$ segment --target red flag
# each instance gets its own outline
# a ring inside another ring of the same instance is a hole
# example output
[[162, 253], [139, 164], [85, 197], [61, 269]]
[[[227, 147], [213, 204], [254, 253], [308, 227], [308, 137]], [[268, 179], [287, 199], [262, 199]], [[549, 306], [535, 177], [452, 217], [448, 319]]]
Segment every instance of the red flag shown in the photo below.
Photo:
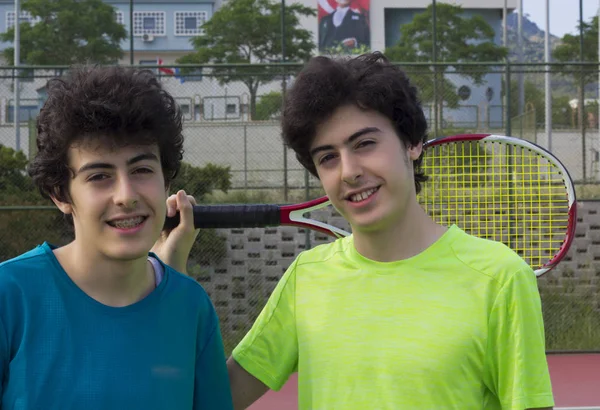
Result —
[[[166, 74], [170, 75], [175, 76], [176, 73], [175, 72], [172, 68], [166, 67], [159, 67], [159, 71]], [[160, 58], [158, 58], [158, 64], [159, 66], [163, 64], [163, 60]]]

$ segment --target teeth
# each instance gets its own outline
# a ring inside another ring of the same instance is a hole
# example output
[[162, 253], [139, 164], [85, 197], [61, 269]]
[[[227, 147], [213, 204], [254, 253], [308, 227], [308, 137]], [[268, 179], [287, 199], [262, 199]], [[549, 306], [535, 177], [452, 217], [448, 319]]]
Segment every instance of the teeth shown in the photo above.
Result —
[[115, 227], [120, 228], [127, 229], [135, 227], [142, 223], [144, 221], [144, 217], [139, 216], [141, 217], [138, 217], [109, 222], [109, 224]]
[[377, 188], [373, 188], [368, 190], [361, 193], [355, 194], [350, 197], [351, 202], [356, 202], [367, 199], [370, 196], [375, 192], [377, 191]]

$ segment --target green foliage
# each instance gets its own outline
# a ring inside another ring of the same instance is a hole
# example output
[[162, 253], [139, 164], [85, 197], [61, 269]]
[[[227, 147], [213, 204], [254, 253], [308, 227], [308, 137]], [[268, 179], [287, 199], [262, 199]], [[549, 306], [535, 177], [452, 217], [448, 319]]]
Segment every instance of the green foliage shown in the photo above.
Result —
[[582, 27], [583, 37], [583, 61], [581, 57], [580, 35], [565, 34], [561, 40], [561, 44], [554, 49], [552, 54], [555, 61], [564, 63], [566, 64], [554, 67], [554, 71], [559, 73], [568, 78], [572, 79], [577, 90], [577, 96], [570, 95], [578, 99], [581, 91], [581, 82], [585, 83], [596, 82], [598, 77], [597, 66], [591, 67], [584, 67], [568, 64], [570, 62], [592, 62], [597, 63], [598, 59], [598, 17], [594, 16], [589, 22], [584, 22], [577, 27]]
[[[598, 17], [594, 16], [589, 22], [583, 22], [581, 27], [583, 32], [583, 62], [598, 62]], [[563, 62], [576, 62], [581, 61], [580, 36], [579, 35], [565, 34], [562, 39], [560, 44], [553, 51], [553, 56], [556, 61]]]
[[[524, 85], [525, 105], [526, 103], [525, 112], [535, 110], [536, 125], [545, 123], [545, 101], [544, 88], [530, 81], [525, 81]], [[567, 128], [573, 126], [573, 110], [569, 104], [570, 97], [566, 96], [558, 96], [552, 95], [552, 120], [553, 126], [561, 128]], [[511, 89], [510, 114], [512, 119], [519, 115], [518, 110], [519, 105], [518, 100], [519, 96], [518, 91], [518, 81], [511, 81]]]
[[[182, 165], [178, 174], [171, 184], [171, 192], [176, 192], [181, 189], [185, 190], [189, 195], [193, 195], [198, 202], [202, 202], [206, 196], [216, 190], [226, 193], [231, 187], [231, 174], [229, 166], [225, 167], [209, 163], [202, 167], [196, 167], [184, 162]], [[208, 265], [220, 262], [226, 256], [226, 239], [218, 234], [216, 230], [212, 229], [202, 229], [199, 233], [190, 253], [189, 263], [194, 264]]]
[[334, 47], [326, 48], [328, 49], [323, 50], [323, 53], [329, 55], [337, 55], [335, 56], [344, 55], [359, 55], [367, 53], [371, 51], [370, 46], [363, 44], [356, 47], [349, 47], [339, 44]]
[[[16, 256], [33, 247], [45, 240], [58, 244], [63, 244], [69, 237], [69, 228], [65, 224], [61, 213], [53, 209], [45, 210], [18, 210], [0, 211], [0, 261]], [[22, 206], [51, 205], [51, 202], [40, 197], [31, 180], [26, 173], [27, 159], [22, 151], [16, 151], [11, 148], [0, 145], [0, 206]]]
[[[41, 19], [38, 24], [21, 23], [21, 62], [32, 65], [70, 65], [76, 63], [95, 63], [104, 64], [115, 63], [123, 54], [119, 43], [126, 38], [127, 33], [123, 25], [116, 23], [114, 8], [101, 0], [23, 0], [22, 9]], [[8, 47], [3, 52], [4, 57], [10, 66], [14, 64], [14, 47]], [[0, 34], [0, 40], [7, 42], [14, 42], [14, 27], [4, 33]]]
[[[177, 60], [179, 64], [205, 64], [209, 63], [228, 64], [272, 63], [282, 61], [281, 36], [281, 3], [273, 0], [232, 0], [223, 4], [203, 26], [204, 35], [195, 37], [191, 40], [196, 51]], [[310, 58], [315, 47], [311, 32], [301, 27], [300, 18], [316, 15], [315, 9], [292, 2], [285, 7], [285, 62], [305, 62]], [[281, 76], [283, 72], [281, 67], [274, 66], [221, 67], [213, 69], [212, 74], [218, 77], [221, 84], [226, 84], [235, 81], [242, 81], [249, 90], [251, 115], [255, 118], [255, 111], [257, 92], [260, 85], [270, 82]]]
[[[6, 195], [18, 193], [24, 190], [31, 190], [32, 186], [25, 173], [26, 172], [27, 158], [21, 151], [18, 152], [10, 148], [0, 145], [0, 192], [2, 192]], [[5, 198], [0, 200], [0, 202], [6, 200]]]
[[594, 298], [594, 293], [584, 293], [577, 287], [573, 272], [565, 271], [563, 274], [564, 280], [560, 286], [540, 285], [540, 293], [546, 333], [546, 346], [548, 350], [590, 350], [597, 349], [600, 344], [600, 313], [593, 302]]
[[[479, 15], [468, 18], [462, 16], [462, 7], [445, 3], [439, 3], [436, 7], [436, 47], [437, 53], [436, 57], [438, 62], [485, 62], [500, 61], [506, 57], [508, 51], [494, 42], [495, 33], [492, 27]], [[402, 25], [400, 42], [386, 50], [386, 54], [395, 61], [402, 62], [433, 62], [433, 43], [432, 28], [433, 22], [432, 5], [429, 5], [425, 11], [416, 15], [410, 23]], [[458, 71], [470, 70], [468, 75], [478, 82], [482, 81], [485, 71], [463, 67], [455, 65]]]
[[[433, 71], [426, 67], [423, 67], [418, 69], [407, 67], [404, 70], [418, 90], [421, 101], [428, 102], [434, 102], [434, 82], [435, 76]], [[456, 108], [459, 106], [460, 98], [457, 92], [455, 83], [445, 78], [442, 73], [438, 73], [437, 78], [437, 90], [438, 101], [444, 103], [450, 108]]]
[[275, 91], [260, 96], [260, 98], [256, 105], [255, 116], [252, 118], [255, 120], [272, 120], [279, 116], [281, 112], [282, 106], [282, 96], [280, 92]]
[[189, 195], [193, 195], [199, 202], [203, 200], [205, 196], [215, 190], [219, 190], [225, 192], [231, 187], [231, 174], [229, 166], [225, 167], [209, 163], [201, 168], [193, 166], [184, 162], [181, 166], [180, 170], [176, 177], [171, 184], [171, 192], [176, 192], [183, 188]]
[[[60, 212], [52, 207], [27, 210], [23, 209], [0, 210], [0, 261], [14, 257], [45, 241], [58, 245], [66, 244], [73, 239], [71, 229]], [[51, 202], [40, 197], [31, 180], [26, 173], [27, 159], [23, 153], [0, 145], [0, 205], [18, 207], [33, 205], [52, 205]], [[195, 167], [183, 162], [181, 171], [172, 183], [173, 192], [179, 189], [184, 189], [199, 201], [216, 189], [226, 193], [231, 186], [231, 174], [229, 168], [208, 164], [204, 167]], [[212, 264], [220, 262], [226, 254], [225, 239], [214, 230], [201, 230], [190, 254], [190, 263]]]
[[[494, 43], [494, 29], [480, 16], [476, 15], [469, 18], [462, 16], [462, 7], [445, 3], [438, 3], [436, 7], [436, 61], [456, 63], [451, 66], [437, 67], [437, 87], [439, 99], [436, 104], [440, 105], [445, 102], [448, 106], [453, 107], [458, 106], [458, 98], [455, 85], [444, 78], [444, 73], [453, 67], [458, 74], [470, 78], [477, 84], [482, 84], [488, 71], [485, 67], [460, 65], [464, 63], [502, 61], [507, 55], [507, 49]], [[433, 37], [432, 33], [433, 17], [433, 9], [431, 4], [425, 11], [416, 15], [410, 23], [402, 25], [400, 42], [386, 49], [385, 53], [392, 61], [400, 63], [417, 62], [433, 62]], [[421, 97], [423, 101], [433, 101], [434, 75], [434, 68], [424, 67], [420, 72], [409, 75], [421, 91]]]
[[44, 241], [57, 245], [63, 245], [67, 243], [72, 239], [71, 228], [64, 219], [63, 215], [56, 209], [43, 209], [41, 210], [24, 210], [4, 211], [0, 210], [0, 262], [9, 259], [25, 252], [40, 244]]

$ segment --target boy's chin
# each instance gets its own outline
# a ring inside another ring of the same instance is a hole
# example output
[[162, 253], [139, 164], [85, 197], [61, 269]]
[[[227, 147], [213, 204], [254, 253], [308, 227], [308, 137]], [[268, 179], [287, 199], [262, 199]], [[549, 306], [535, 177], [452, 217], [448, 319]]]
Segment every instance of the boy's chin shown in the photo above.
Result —
[[131, 261], [147, 257], [152, 245], [153, 244], [140, 244], [137, 246], [129, 244], [130, 245], [121, 245], [113, 244], [113, 246], [109, 246], [105, 251], [105, 255], [114, 260], [126, 262], [127, 261]]

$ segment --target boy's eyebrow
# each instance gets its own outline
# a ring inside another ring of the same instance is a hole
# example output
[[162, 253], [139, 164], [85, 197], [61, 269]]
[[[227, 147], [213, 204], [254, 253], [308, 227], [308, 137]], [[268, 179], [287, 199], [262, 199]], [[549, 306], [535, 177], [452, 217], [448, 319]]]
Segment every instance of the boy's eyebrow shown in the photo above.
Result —
[[[97, 162], [92, 162], [82, 166], [77, 172], [78, 173], [95, 169], [112, 169], [116, 168], [114, 164]], [[126, 163], [128, 166], [141, 161], [146, 160], [157, 161], [158, 163], [158, 158], [155, 154], [151, 153], [144, 153], [131, 158]]]
[[[348, 145], [361, 136], [369, 133], [380, 132], [380, 129], [376, 127], [365, 127], [355, 132], [346, 139], [343, 144]], [[322, 145], [311, 149], [309, 153], [312, 158], [318, 153], [324, 151], [330, 150], [334, 148], [332, 145]]]

